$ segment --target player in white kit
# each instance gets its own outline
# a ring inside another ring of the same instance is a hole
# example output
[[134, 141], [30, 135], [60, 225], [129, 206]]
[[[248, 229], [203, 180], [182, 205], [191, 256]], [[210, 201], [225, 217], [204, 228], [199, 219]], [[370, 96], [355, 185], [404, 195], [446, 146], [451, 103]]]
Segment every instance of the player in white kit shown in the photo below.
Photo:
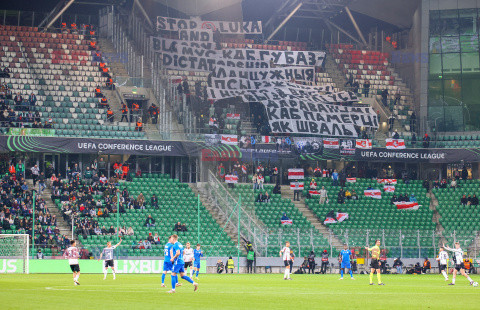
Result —
[[455, 268], [453, 271], [452, 282], [448, 285], [455, 285], [456, 276], [459, 271], [463, 276], [467, 278], [471, 285], [475, 282], [465, 273], [465, 269], [463, 261], [463, 251], [460, 247], [460, 246], [459, 242], [455, 242], [455, 249], [450, 248], [447, 246], [443, 245], [444, 248], [449, 251], [453, 252], [452, 257], [455, 263]]
[[440, 267], [439, 267], [441, 272], [445, 279], [445, 281], [448, 281], [447, 265], [448, 263], [449, 256], [448, 254], [443, 247], [440, 247], [440, 251], [438, 256], [435, 260], [439, 261]]
[[291, 272], [290, 268], [291, 254], [290, 243], [288, 242], [286, 242], [286, 244], [284, 248], [280, 251], [280, 255], [283, 259], [285, 268], [284, 279], [285, 280], [291, 280], [290, 276]]
[[71, 243], [71, 247], [67, 248], [64, 254], [64, 258], [68, 260], [71, 270], [73, 273], [73, 277], [74, 285], [81, 285], [78, 281], [80, 274], [80, 269], [78, 260], [79, 256], [79, 251], [77, 247], [76, 246], [76, 241], [72, 239]]
[[122, 240], [121, 236], [120, 238], [120, 242], [118, 243], [114, 246], [112, 246], [111, 241], [107, 242], [107, 247], [103, 249], [103, 250], [98, 261], [100, 261], [104, 256], [104, 280], [106, 279], [108, 272], [108, 270], [109, 266], [112, 270], [113, 276], [114, 281], [116, 278], [116, 273], [114, 265], [114, 249], [115, 249], [121, 244]]
[[193, 273], [193, 265], [194, 255], [193, 248], [191, 248], [191, 245], [188, 241], [184, 250], [184, 267], [186, 274], [187, 272], [187, 268], [190, 267], [190, 276], [192, 279]]

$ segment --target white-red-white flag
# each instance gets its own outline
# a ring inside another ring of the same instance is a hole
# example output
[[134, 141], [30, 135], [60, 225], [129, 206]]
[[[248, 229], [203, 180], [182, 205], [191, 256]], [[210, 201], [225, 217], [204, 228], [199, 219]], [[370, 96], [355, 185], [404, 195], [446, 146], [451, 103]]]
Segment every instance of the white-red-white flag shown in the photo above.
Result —
[[309, 194], [313, 196], [320, 195], [320, 192], [316, 190], [309, 190]]
[[225, 183], [238, 183], [238, 176], [231, 174], [230, 175], [226, 175], [225, 178]]
[[333, 138], [324, 138], [323, 140], [323, 144], [324, 148], [334, 149], [338, 149], [339, 147], [339, 139]]
[[381, 199], [381, 191], [378, 189], [373, 189], [371, 190], [364, 190], [364, 194], [366, 197], [370, 197], [376, 199]]
[[356, 139], [356, 148], [363, 149], [372, 149], [372, 141], [369, 139]]
[[288, 220], [281, 220], [281, 224], [284, 225], [292, 225], [293, 223], [294, 222], [290, 219]]
[[395, 192], [395, 186], [391, 185], [384, 185], [384, 192]]
[[292, 169], [288, 169], [288, 179], [304, 179], [304, 169], [298, 168], [290, 168]]
[[397, 209], [402, 210], [419, 210], [417, 209], [421, 206], [416, 202], [394, 202], [395, 206], [396, 204]]
[[388, 184], [393, 185], [397, 184], [397, 179], [377, 179], [377, 183], [380, 184]]
[[227, 113], [227, 119], [232, 119], [239, 120], [240, 118], [240, 114], [238, 113]]
[[348, 178], [347, 177], [346, 182], [351, 183], [356, 183], [357, 182], [357, 178]]
[[324, 224], [332, 224], [338, 222], [333, 218], [327, 218], [324, 220]]
[[290, 185], [290, 189], [293, 190], [303, 190], [304, 188], [304, 183], [302, 182], [298, 182], [298, 184], [294, 184], [297, 182], [291, 182]]
[[337, 211], [336, 218], [337, 222], [342, 222], [347, 219], [348, 219], [349, 215], [348, 217], [348, 213], [338, 213]]
[[405, 144], [404, 139], [392, 139], [388, 138], [390, 139], [386, 139], [386, 148], [389, 149], [404, 149], [406, 148]]
[[231, 145], [237, 145], [238, 143], [238, 136], [236, 135], [222, 135], [221, 138], [221, 143]]
[[270, 136], [262, 136], [262, 142], [264, 143], [268, 143], [272, 142], [272, 137]]

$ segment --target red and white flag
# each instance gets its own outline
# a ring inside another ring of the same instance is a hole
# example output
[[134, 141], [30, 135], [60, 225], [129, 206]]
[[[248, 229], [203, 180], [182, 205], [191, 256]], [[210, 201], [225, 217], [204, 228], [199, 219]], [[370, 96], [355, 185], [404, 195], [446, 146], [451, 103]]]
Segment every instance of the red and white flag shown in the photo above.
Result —
[[324, 224], [332, 224], [338, 222], [333, 218], [327, 218], [324, 220]]
[[346, 219], [348, 219], [349, 215], [348, 217], [348, 213], [338, 213], [337, 212], [336, 217], [337, 222], [342, 222]]
[[381, 199], [381, 191], [377, 189], [373, 189], [371, 190], [364, 190], [364, 194], [366, 197], [370, 197], [376, 199]]
[[244, 165], [242, 165], [241, 169], [242, 167], [242, 173], [246, 174], [247, 172], [247, 167]]
[[406, 148], [405, 144], [404, 139], [386, 139], [386, 148], [389, 149], [404, 149]]
[[238, 176], [234, 175], [226, 175], [225, 178], [225, 183], [238, 183]]
[[355, 178], [348, 178], [347, 177], [346, 182], [351, 183], [356, 183], [357, 181], [357, 179]]
[[369, 139], [356, 139], [356, 148], [363, 149], [372, 149], [372, 141]]
[[222, 135], [221, 138], [221, 143], [231, 145], [237, 145], [238, 143], [238, 136], [236, 135]]
[[333, 149], [339, 149], [339, 139], [331, 138], [324, 138], [323, 140], [323, 144], [324, 148]]
[[313, 196], [320, 195], [320, 192], [316, 190], [309, 190], [309, 194]]
[[391, 185], [384, 185], [384, 192], [395, 192], [395, 186]]
[[304, 183], [302, 182], [300, 182], [296, 185], [295, 183], [297, 182], [291, 182], [290, 185], [290, 189], [293, 190], [303, 190], [304, 188]]
[[231, 119], [240, 120], [240, 114], [238, 113], [227, 113], [227, 119]]
[[397, 209], [402, 210], [419, 210], [417, 209], [421, 206], [416, 202], [394, 202], [395, 206], [396, 204]]
[[281, 224], [284, 225], [292, 225], [293, 223], [294, 222], [290, 219], [288, 220], [281, 220]]
[[271, 136], [262, 136], [262, 143], [269, 143], [273, 141]]
[[304, 179], [304, 169], [298, 168], [290, 168], [292, 169], [288, 169], [288, 179]]
[[397, 179], [377, 179], [377, 183], [380, 184], [388, 184], [393, 185], [397, 184]]

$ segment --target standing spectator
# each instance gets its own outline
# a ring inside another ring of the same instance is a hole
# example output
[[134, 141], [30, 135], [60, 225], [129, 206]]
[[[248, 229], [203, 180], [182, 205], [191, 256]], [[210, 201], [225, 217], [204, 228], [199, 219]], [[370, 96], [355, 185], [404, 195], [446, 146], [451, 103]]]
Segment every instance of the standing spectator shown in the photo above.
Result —
[[99, 175], [106, 175], [106, 162], [105, 162], [103, 157], [100, 157], [100, 161], [99, 159], [97, 166], [98, 164]]
[[413, 111], [410, 117], [410, 131], [413, 132], [415, 131], [416, 123], [416, 115], [414, 111]]
[[400, 103], [401, 96], [401, 92], [400, 89], [398, 89], [394, 96], [394, 100], [393, 105], [397, 105], [395, 104]]
[[28, 100], [28, 101], [30, 105], [30, 107], [36, 106], [35, 105], [37, 101], [36, 95], [32, 92], [29, 97]]
[[35, 186], [40, 173], [40, 169], [39, 169], [37, 164], [35, 164], [31, 169], [32, 174], [33, 186]]
[[297, 200], [295, 201], [300, 201], [300, 195], [302, 191], [300, 187], [300, 184], [298, 180], [299, 179], [295, 180], [294, 185], [294, 201]]
[[23, 98], [19, 92], [18, 92], [16, 96], [14, 98], [15, 105], [19, 106], [23, 102]]
[[324, 250], [321, 257], [322, 262], [321, 265], [321, 271], [319, 271], [323, 274], [325, 274], [327, 270], [327, 268], [329, 264], [329, 256], [327, 250]]
[[363, 87], [363, 90], [364, 96], [368, 98], [369, 96], [370, 84], [369, 80], [365, 80]]
[[15, 170], [16, 170], [17, 178], [22, 177], [24, 178], [25, 176], [25, 165], [23, 164], [21, 160], [20, 159], [16, 165]]
[[313, 250], [312, 250], [308, 257], [308, 267], [309, 271], [308, 272], [310, 275], [310, 271], [313, 275], [315, 272], [315, 268], [316, 264], [315, 259], [315, 254]]
[[430, 138], [428, 134], [425, 134], [423, 138], [423, 146], [424, 148], [428, 148], [429, 147], [430, 139]]
[[389, 94], [387, 89], [384, 89], [381, 93], [381, 98], [382, 104], [386, 107], [388, 107], [388, 96]]
[[339, 184], [338, 180], [339, 176], [337, 170], [335, 169], [332, 174], [333, 186], [338, 186]]
[[319, 190], [320, 195], [319, 204], [322, 205], [328, 200], [328, 195], [327, 191], [323, 185], [320, 191]]
[[344, 85], [344, 87], [348, 86], [349, 84], [352, 88], [354, 79], [352, 74], [349, 74], [348, 80], [347, 81]]
[[390, 132], [393, 129], [395, 121], [395, 117], [393, 113], [392, 112], [388, 119], [389, 129]]
[[39, 195], [41, 196], [43, 192], [43, 191], [46, 187], [46, 182], [45, 184], [46, 179], [44, 174], [42, 171], [38, 177], [39, 189]]

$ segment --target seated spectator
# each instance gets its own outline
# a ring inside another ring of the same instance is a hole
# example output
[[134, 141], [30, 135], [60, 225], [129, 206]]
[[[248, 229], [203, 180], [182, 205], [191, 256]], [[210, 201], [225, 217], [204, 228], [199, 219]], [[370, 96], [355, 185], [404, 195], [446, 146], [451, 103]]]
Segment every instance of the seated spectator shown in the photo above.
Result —
[[439, 187], [443, 189], [443, 188], [447, 188], [447, 183], [446, 179], [442, 179], [441, 183], [440, 181], [440, 185]]
[[218, 259], [216, 266], [217, 268], [217, 273], [219, 274], [223, 272], [225, 268], [224, 265], [224, 263], [220, 260], [222, 259]]
[[137, 204], [138, 202], [139, 206], [143, 206], [145, 202], [145, 198], [143, 194], [144, 193], [140, 193], [137, 197]]
[[268, 191], [266, 191], [264, 197], [264, 201], [265, 203], [269, 203], [270, 201], [270, 197]]
[[178, 232], [182, 231], [182, 226], [180, 222], [177, 222], [174, 227], [173, 231], [177, 231]]
[[157, 244], [157, 245], [162, 243], [158, 234], [159, 233], [155, 233], [154, 237], [153, 240], [154, 238], [154, 243]]
[[149, 233], [149, 237], [148, 235], [147, 239], [150, 243], [154, 243], [154, 238], [152, 233]]
[[346, 203], [345, 202], [345, 193], [342, 188], [338, 193], [337, 196], [337, 203], [342, 204]]
[[471, 200], [471, 205], [472, 205], [476, 206], [479, 205], [479, 201], [476, 195], [474, 194]]
[[352, 199], [352, 195], [350, 191], [347, 189], [345, 192], [345, 198], [348, 199]]
[[281, 187], [279, 183], [277, 183], [273, 190], [273, 194], [281, 194]]
[[468, 195], [467, 200], [467, 204], [468, 206], [471, 205], [471, 201], [472, 199], [471, 195]]
[[457, 187], [457, 182], [455, 178], [453, 179], [452, 180], [450, 184], [450, 187], [456, 189]]
[[22, 101], [23, 103], [23, 98], [19, 92], [18, 92], [16, 96], [14, 98], [15, 105], [21, 105]]
[[130, 226], [127, 230], [127, 235], [131, 236], [134, 235], [134, 231], [132, 227]]
[[412, 193], [409, 199], [410, 202], [417, 202], [417, 200], [413, 193]]
[[465, 206], [467, 205], [468, 201], [466, 195], [463, 195], [461, 199], [460, 198], [460, 203]]
[[151, 198], [151, 206], [155, 208], [156, 209], [158, 209], [159, 208], [158, 203], [158, 199], [154, 193]]
[[431, 268], [431, 264], [429, 260], [427, 259], [429, 258], [425, 258], [425, 260], [423, 264], [422, 273], [423, 274], [425, 274], [427, 270], [430, 270]]
[[10, 78], [10, 71], [8, 67], [6, 66], [0, 73], [0, 77], [3, 78]]
[[352, 190], [351, 199], [354, 200], [358, 200], [359, 197], [358, 196], [356, 192], [354, 191], [356, 190]]
[[257, 197], [256, 202], [264, 202], [265, 198], [264, 194], [261, 192], [260, 192]]
[[393, 204], [395, 204], [393, 203], [398, 201], [398, 200], [397, 196], [394, 194], [390, 200], [392, 205]]
[[112, 224], [108, 231], [108, 234], [113, 235], [115, 234], [115, 228], [113, 226]]
[[187, 227], [185, 223], [183, 223], [181, 227], [182, 230], [180, 231], [187, 232], [188, 231]]
[[145, 226], [148, 227], [155, 227], [155, 219], [151, 217], [153, 216], [149, 215], [146, 220], [145, 222]]

